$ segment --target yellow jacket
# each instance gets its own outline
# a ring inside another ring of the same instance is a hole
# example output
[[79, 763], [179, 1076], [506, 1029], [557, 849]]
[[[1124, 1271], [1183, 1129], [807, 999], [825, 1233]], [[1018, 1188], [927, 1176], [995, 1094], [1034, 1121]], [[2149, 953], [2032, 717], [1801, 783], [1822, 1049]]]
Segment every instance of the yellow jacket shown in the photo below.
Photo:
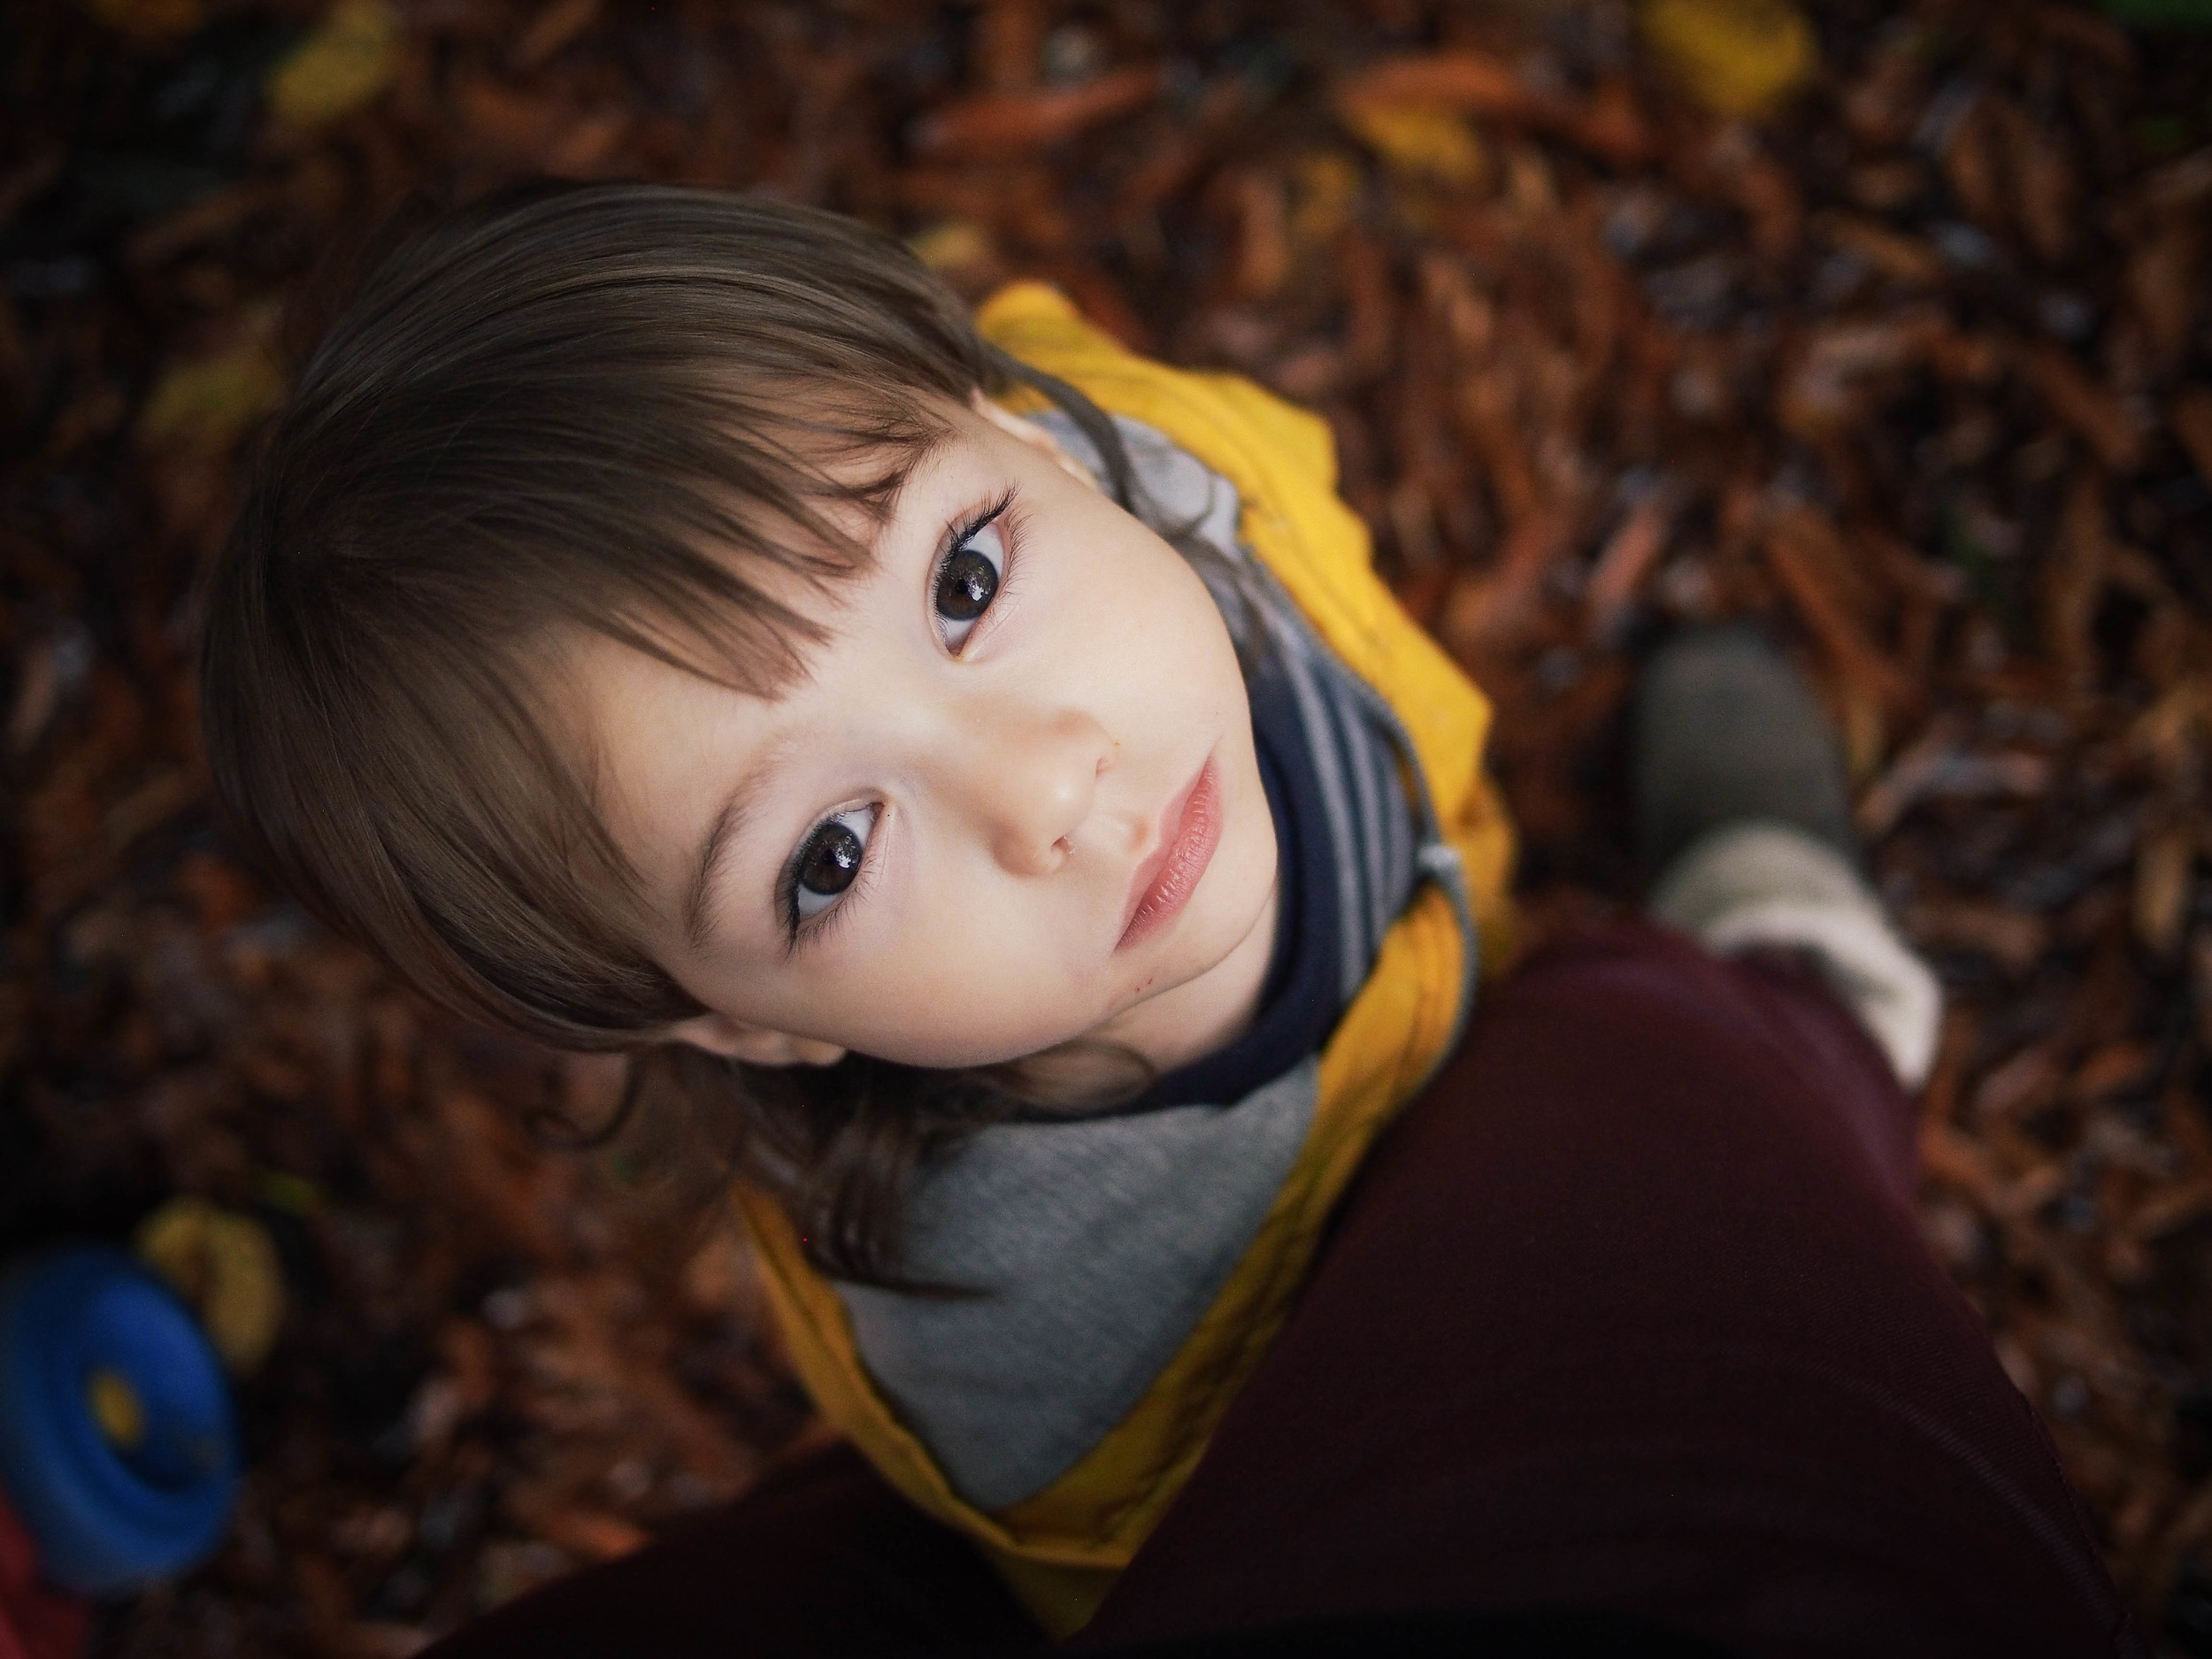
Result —
[[[1329, 1213], [1378, 1133], [1440, 1065], [1456, 1037], [1474, 971], [1451, 883], [1427, 882], [1386, 935], [1368, 981], [1346, 1010], [1320, 1057], [1319, 1101], [1307, 1140], [1258, 1232], [1210, 1307], [1133, 1410], [1077, 1463], [1038, 1495], [989, 1514], [964, 1501], [868, 1378], [836, 1291], [806, 1262], [795, 1230], [773, 1201], [741, 1189], [734, 1202], [757, 1247], [768, 1290], [796, 1366], [819, 1406], [894, 1485], [926, 1512], [975, 1537], [1049, 1632], [1063, 1637], [1083, 1624], [1188, 1478], [1220, 1417], [1282, 1324]], [[982, 333], [1013, 357], [1072, 384], [1103, 408], [1149, 424], [1229, 480], [1241, 497], [1241, 535], [1343, 663], [1387, 702], [1407, 731], [1445, 841], [1456, 853], [1485, 962], [1504, 961], [1512, 832], [1480, 763], [1491, 714], [1486, 699], [1403, 611], [1372, 570], [1366, 529], [1336, 495], [1333, 444], [1324, 422], [1236, 376], [1178, 371], [1133, 355], [1089, 325], [1052, 288], [1024, 282], [997, 293], [978, 315]]]

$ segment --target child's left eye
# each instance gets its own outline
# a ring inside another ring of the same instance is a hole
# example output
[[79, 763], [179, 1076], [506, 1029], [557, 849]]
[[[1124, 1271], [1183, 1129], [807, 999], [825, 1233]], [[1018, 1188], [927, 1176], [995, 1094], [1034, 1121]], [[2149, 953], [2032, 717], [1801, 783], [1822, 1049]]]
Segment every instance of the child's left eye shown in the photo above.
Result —
[[972, 630], [996, 596], [1005, 574], [1006, 551], [1002, 534], [996, 524], [986, 522], [968, 533], [941, 564], [936, 573], [933, 600], [939, 629], [949, 650], [957, 654]]

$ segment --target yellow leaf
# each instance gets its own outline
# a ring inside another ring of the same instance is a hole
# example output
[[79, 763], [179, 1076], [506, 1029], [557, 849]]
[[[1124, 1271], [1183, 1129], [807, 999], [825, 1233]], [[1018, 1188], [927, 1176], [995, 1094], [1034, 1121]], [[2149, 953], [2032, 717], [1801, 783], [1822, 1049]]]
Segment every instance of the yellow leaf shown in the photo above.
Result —
[[135, 1238], [139, 1255], [195, 1310], [211, 1344], [234, 1374], [247, 1375], [258, 1367], [273, 1348], [283, 1317], [285, 1295], [280, 1265], [273, 1241], [257, 1220], [196, 1198], [176, 1197], [163, 1205], [142, 1223]]
[[1809, 20], [1790, 0], [1645, 0], [1640, 19], [1644, 39], [1652, 51], [1701, 104], [1723, 115], [1752, 116], [1770, 109], [1810, 77], [1817, 66], [1817, 43]]
[[971, 220], [956, 219], [941, 221], [926, 228], [908, 239], [908, 247], [925, 265], [935, 272], [956, 271], [987, 263], [995, 254], [990, 231]]
[[170, 362], [158, 374], [141, 410], [135, 428], [138, 441], [150, 448], [211, 457], [224, 454], [283, 397], [285, 380], [261, 334], [256, 333], [215, 356]]
[[1338, 112], [1347, 127], [1381, 157], [1393, 171], [1453, 186], [1476, 186], [1488, 176], [1488, 157], [1479, 138], [1459, 112], [1441, 106], [1360, 102], [1347, 103]]
[[1357, 204], [1361, 183], [1361, 170], [1354, 157], [1335, 150], [1318, 150], [1300, 157], [1292, 176], [1292, 204], [1287, 227], [1292, 242], [1304, 248], [1327, 243], [1351, 219]]
[[332, 121], [366, 105], [382, 92], [395, 76], [403, 30], [398, 14], [382, 0], [338, 0], [320, 24], [271, 69], [264, 88], [271, 109], [280, 120], [296, 127], [313, 127]]

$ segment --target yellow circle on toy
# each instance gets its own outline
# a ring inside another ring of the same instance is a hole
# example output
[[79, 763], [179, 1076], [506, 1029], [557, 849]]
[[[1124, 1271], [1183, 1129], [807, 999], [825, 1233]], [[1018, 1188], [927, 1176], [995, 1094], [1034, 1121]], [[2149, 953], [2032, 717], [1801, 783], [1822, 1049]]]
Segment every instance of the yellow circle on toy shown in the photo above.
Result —
[[113, 1368], [100, 1366], [87, 1376], [85, 1390], [87, 1409], [109, 1445], [125, 1453], [134, 1450], [145, 1438], [146, 1424], [144, 1409], [137, 1391], [127, 1378]]

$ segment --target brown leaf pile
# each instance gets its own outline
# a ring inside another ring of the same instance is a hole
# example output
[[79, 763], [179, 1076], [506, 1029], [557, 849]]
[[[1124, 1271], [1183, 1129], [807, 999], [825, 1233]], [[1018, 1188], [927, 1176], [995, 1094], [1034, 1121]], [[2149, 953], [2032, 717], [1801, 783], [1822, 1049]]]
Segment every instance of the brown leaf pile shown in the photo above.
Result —
[[1813, 12], [1821, 67], [1791, 103], [1755, 125], [1706, 115], [1651, 67], [1624, 0], [1144, 4], [444, 0], [20, 0], [0, 23], [9, 82], [0, 124], [0, 633], [10, 664], [0, 821], [0, 1248], [77, 1230], [120, 1233], [164, 1195], [186, 1191], [260, 1217], [283, 1255], [292, 1309], [273, 1359], [241, 1393], [253, 1471], [234, 1537], [213, 1565], [106, 1618], [107, 1653], [402, 1655], [474, 1609], [742, 1487], [808, 1421], [765, 1339], [741, 1246], [672, 1229], [623, 1196], [623, 1170], [537, 1148], [519, 1125], [533, 1109], [604, 1110], [609, 1076], [446, 1027], [242, 870], [208, 816], [187, 674], [189, 574], [226, 528], [240, 439], [283, 394], [282, 304], [316, 263], [419, 182], [468, 192], [528, 170], [757, 186], [892, 226], [965, 293], [1041, 275], [1139, 349], [1248, 373], [1325, 412], [1386, 572], [1499, 703], [1497, 763], [1529, 841], [1525, 884], [1540, 917], [1606, 909], [1633, 895], [1611, 761], [1634, 649], [1667, 620], [1754, 614], [1801, 650], [1845, 731], [1881, 883], [1953, 997], [1924, 1132], [1926, 1234], [1993, 1327], [2006, 1368], [2046, 1415], [2126, 1589], [2178, 1651], [2212, 1652], [2212, 852], [2203, 772], [2212, 744], [2212, 56], [2200, 35], [2132, 34], [2075, 5], [1843, 0]]

